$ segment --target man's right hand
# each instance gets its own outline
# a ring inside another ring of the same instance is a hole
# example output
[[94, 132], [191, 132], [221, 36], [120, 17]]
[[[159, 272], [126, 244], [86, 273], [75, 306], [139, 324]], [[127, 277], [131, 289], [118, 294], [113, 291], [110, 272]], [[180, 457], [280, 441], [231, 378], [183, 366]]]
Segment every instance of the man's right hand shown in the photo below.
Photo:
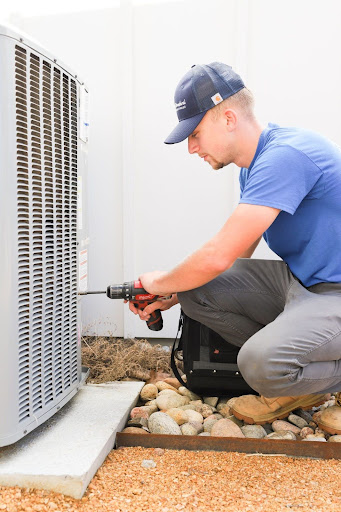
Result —
[[[129, 301], [129, 308], [135, 315], [138, 314], [141, 320], [146, 321], [149, 319], [152, 312], [158, 309], [164, 311], [169, 309], [179, 302], [176, 293], [171, 295], [170, 299], [158, 300], [146, 306], [143, 311], [138, 309], [134, 306], [133, 302]], [[123, 301], [126, 303], [127, 301]]]

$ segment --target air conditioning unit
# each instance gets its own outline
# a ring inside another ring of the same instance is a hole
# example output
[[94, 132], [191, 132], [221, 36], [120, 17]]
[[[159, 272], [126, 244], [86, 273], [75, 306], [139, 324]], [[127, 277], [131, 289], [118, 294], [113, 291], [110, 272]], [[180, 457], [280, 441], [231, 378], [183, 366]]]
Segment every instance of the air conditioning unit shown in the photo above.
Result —
[[87, 226], [84, 220], [84, 192], [87, 157], [87, 90], [76, 74], [36, 44], [9, 27], [0, 26], [0, 244], [0, 446], [12, 444], [46, 421], [73, 397], [86, 376], [86, 371], [81, 366], [80, 341], [80, 304], [78, 291], [87, 289]]

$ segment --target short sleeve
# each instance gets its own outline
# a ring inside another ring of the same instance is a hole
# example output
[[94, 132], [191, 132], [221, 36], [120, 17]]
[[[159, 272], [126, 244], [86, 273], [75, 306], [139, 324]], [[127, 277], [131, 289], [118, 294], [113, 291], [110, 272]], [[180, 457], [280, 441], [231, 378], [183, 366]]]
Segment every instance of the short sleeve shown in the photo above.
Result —
[[299, 205], [311, 190], [322, 175], [321, 169], [306, 155], [302, 152], [288, 145], [276, 145], [268, 149], [260, 154], [250, 171], [245, 183], [240, 182], [241, 186], [241, 194], [240, 203], [252, 204], [272, 207], [294, 214]]

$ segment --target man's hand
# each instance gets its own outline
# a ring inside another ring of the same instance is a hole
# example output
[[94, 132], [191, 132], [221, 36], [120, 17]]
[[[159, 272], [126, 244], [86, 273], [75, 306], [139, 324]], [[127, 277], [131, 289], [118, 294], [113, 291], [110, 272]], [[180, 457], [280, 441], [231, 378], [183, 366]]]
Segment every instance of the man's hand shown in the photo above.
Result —
[[148, 272], [139, 277], [143, 287], [148, 293], [156, 295], [163, 295], [167, 296], [172, 294], [175, 290], [168, 290], [166, 293], [165, 290], [160, 288], [159, 283], [159, 279], [161, 279], [168, 274], [164, 271], [154, 271], [152, 272]]
[[129, 308], [135, 315], [138, 314], [141, 320], [146, 321], [149, 319], [152, 312], [158, 309], [164, 311], [169, 309], [179, 302], [176, 294], [172, 294], [170, 299], [158, 300], [150, 304], [143, 310], [138, 310], [130, 300], [129, 304]]

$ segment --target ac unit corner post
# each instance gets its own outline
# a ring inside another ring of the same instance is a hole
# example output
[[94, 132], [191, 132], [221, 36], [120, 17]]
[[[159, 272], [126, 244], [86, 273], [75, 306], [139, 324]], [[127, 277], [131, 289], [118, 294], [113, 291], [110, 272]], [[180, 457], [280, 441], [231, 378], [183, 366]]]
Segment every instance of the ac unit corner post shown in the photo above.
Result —
[[39, 46], [7, 27], [0, 26], [0, 145], [0, 323], [1, 327], [0, 344], [0, 446], [6, 446], [19, 440], [53, 415], [74, 396], [84, 378], [81, 363], [80, 299], [77, 291], [87, 289], [87, 252], [88, 242], [85, 198], [88, 136], [87, 103], [87, 90], [74, 73]]

